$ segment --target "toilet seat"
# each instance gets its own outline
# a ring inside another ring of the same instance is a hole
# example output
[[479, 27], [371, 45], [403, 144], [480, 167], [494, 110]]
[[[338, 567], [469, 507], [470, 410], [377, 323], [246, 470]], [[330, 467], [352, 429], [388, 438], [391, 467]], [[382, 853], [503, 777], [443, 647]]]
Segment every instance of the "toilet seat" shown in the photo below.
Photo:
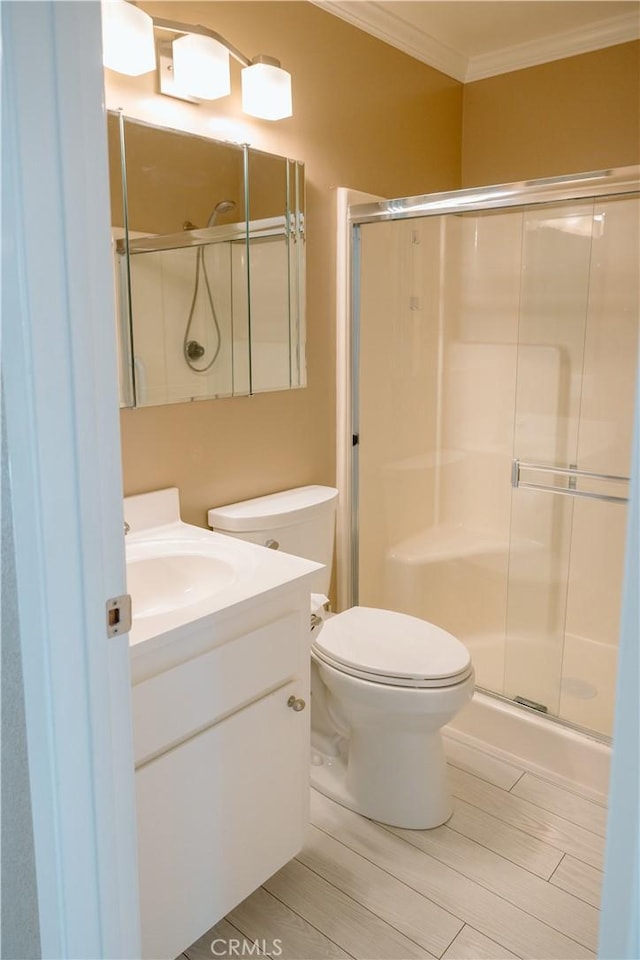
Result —
[[312, 651], [318, 660], [343, 673], [376, 683], [408, 687], [446, 687], [465, 681], [472, 673], [471, 657], [465, 646], [445, 630], [418, 618], [392, 611], [363, 607], [354, 607], [325, 621], [322, 629], [312, 645]]

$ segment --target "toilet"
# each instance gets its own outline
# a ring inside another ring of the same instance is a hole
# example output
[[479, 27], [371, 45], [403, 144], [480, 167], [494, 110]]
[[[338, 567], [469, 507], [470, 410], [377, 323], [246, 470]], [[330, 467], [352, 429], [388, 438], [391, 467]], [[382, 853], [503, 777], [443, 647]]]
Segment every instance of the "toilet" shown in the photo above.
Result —
[[418, 618], [387, 610], [356, 606], [336, 615], [326, 611], [333, 554], [337, 489], [313, 484], [209, 510], [208, 523], [213, 530], [325, 564], [316, 576], [311, 599], [311, 783], [322, 793], [362, 815], [393, 826], [415, 829], [433, 828], [445, 822], [453, 813], [440, 731], [472, 697], [475, 677], [469, 653], [461, 642], [441, 628]]

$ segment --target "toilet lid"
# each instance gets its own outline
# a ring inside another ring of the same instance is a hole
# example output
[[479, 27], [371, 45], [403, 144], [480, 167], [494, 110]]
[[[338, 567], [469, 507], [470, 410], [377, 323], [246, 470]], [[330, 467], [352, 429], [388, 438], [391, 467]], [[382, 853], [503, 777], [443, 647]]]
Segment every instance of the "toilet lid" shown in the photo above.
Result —
[[408, 686], [447, 686], [461, 681], [471, 674], [471, 658], [465, 646], [448, 632], [422, 619], [391, 611], [364, 607], [354, 607], [325, 621], [313, 648], [319, 659], [347, 673], [377, 682]]

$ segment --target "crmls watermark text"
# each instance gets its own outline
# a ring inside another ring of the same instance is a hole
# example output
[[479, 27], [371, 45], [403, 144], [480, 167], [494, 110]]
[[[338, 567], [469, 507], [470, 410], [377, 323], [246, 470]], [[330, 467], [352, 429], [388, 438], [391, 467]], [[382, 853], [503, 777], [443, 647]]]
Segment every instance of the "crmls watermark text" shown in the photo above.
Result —
[[217, 938], [212, 941], [210, 947], [213, 957], [248, 957], [268, 954], [274, 957], [279, 957], [283, 954], [282, 939], [264, 940], [251, 940], [236, 938], [225, 939]]

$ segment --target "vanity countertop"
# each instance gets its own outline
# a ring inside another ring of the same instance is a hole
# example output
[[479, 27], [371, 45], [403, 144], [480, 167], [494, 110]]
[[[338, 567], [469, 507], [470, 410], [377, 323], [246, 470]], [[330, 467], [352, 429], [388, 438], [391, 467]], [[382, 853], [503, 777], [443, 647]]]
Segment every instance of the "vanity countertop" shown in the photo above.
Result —
[[251, 625], [259, 611], [260, 620], [268, 614], [270, 599], [276, 592], [293, 586], [309, 593], [311, 576], [321, 568], [320, 564], [185, 523], [180, 520], [178, 490], [171, 488], [125, 499], [127, 579], [132, 601], [133, 622], [129, 636], [132, 677], [134, 683], [213, 647], [227, 635], [234, 619], [240, 619]]

